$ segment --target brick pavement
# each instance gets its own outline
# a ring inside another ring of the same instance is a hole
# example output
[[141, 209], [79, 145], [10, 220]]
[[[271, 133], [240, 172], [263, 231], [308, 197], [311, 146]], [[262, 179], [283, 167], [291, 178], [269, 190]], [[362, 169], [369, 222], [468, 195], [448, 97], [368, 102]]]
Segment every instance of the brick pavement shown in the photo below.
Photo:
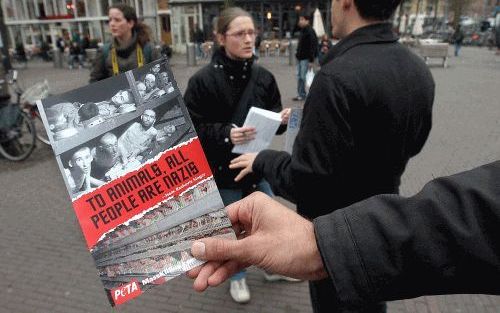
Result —
[[[50, 149], [40, 145], [26, 162], [15, 164], [0, 160], [0, 251], [0, 312], [66, 312], [111, 312], [90, 255], [86, 249], [61, 178]], [[500, 81], [500, 59], [487, 50], [465, 47], [459, 59], [452, 58], [448, 69], [432, 68], [437, 85], [433, 130], [423, 151], [411, 161], [403, 178], [402, 194], [412, 195], [433, 177], [455, 173], [500, 158], [500, 114], [498, 81]], [[119, 309], [124, 312], [311, 312], [306, 283], [267, 283], [258, 269], [250, 269], [248, 279], [252, 294], [252, 301], [246, 305], [238, 305], [232, 302], [227, 291], [227, 284], [202, 294], [193, 293], [189, 279], [180, 278], [158, 287]], [[457, 295], [453, 296], [424, 297], [389, 303], [389, 312], [414, 313], [487, 313], [500, 312], [500, 297], [481, 295]], [[27, 86], [43, 78], [49, 79], [54, 94], [87, 84], [88, 70], [55, 70], [49, 64], [31, 63], [27, 69], [20, 72], [21, 81]], [[294, 69], [286, 65], [287, 60], [270, 58], [261, 60], [262, 65], [269, 68], [276, 76], [286, 106], [296, 105], [289, 100], [295, 93]], [[172, 61], [174, 73], [181, 89], [185, 88], [188, 78], [199, 68], [186, 68], [184, 56], [176, 56]], [[276, 148], [283, 147], [283, 138], [277, 137], [272, 145]]]

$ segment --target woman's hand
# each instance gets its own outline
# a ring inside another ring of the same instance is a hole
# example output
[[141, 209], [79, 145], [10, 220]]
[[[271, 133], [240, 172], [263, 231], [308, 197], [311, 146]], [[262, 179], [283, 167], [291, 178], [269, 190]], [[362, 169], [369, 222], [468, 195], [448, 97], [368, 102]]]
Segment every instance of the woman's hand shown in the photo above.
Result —
[[290, 117], [291, 111], [291, 109], [289, 108], [285, 108], [280, 112], [282, 121], [281, 122], [282, 125], [287, 125]]
[[237, 128], [232, 128], [230, 131], [230, 138], [231, 142], [235, 145], [239, 145], [247, 143], [252, 140], [255, 139], [256, 131], [257, 130], [253, 127], [235, 127]]

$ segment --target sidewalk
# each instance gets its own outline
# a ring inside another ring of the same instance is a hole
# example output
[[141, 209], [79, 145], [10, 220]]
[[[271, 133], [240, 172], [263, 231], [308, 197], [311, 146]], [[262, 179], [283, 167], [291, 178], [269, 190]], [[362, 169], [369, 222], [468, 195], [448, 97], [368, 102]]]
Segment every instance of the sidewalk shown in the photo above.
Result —
[[[91, 257], [86, 248], [59, 172], [50, 148], [39, 145], [30, 158], [22, 163], [10, 163], [0, 158], [0, 188], [2, 195], [0, 202], [0, 274], [3, 278], [0, 282], [0, 313], [46, 312], [50, 313], [115, 312], [109, 306]], [[500, 57], [496, 57], [489, 50], [464, 47], [460, 59], [451, 58], [449, 69], [431, 68], [437, 85], [434, 115], [434, 124], [429, 140], [421, 153], [410, 162], [404, 176], [401, 190], [404, 195], [412, 195], [434, 177], [456, 173], [498, 159], [500, 155], [500, 114], [498, 82], [500, 78]], [[266, 282], [260, 269], [250, 268], [248, 278], [253, 300], [245, 305], [234, 304], [228, 293], [228, 283], [201, 294], [193, 292], [190, 279], [182, 277], [155, 288], [119, 308], [119, 312], [262, 312], [311, 313], [307, 283]], [[389, 303], [389, 313], [500, 313], [500, 297], [481, 295], [455, 295], [450, 296], [425, 297]], [[51, 63], [28, 63], [28, 68], [19, 72], [20, 84], [27, 86], [45, 78], [49, 80], [53, 93], [60, 93], [87, 84], [89, 71], [85, 69], [80, 70], [54, 69]], [[290, 100], [296, 94], [295, 68], [287, 66], [288, 58], [262, 58], [259, 62], [275, 75], [282, 94], [284, 106], [297, 105]], [[201, 67], [187, 68], [185, 55], [172, 58], [173, 71], [180, 87], [184, 91], [188, 78]], [[280, 149], [284, 143], [284, 136], [275, 138], [273, 148]]]

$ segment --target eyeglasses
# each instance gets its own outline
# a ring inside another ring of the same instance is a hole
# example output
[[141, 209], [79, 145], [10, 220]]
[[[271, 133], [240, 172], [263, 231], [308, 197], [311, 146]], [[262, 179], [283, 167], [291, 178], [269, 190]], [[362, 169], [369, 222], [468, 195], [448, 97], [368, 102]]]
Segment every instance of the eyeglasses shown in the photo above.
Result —
[[232, 34], [228, 34], [226, 33], [227, 36], [232, 36], [236, 38], [237, 39], [241, 40], [244, 39], [248, 34], [251, 38], [255, 38], [256, 37], [256, 33], [255, 30], [248, 30], [246, 31], [240, 31]]

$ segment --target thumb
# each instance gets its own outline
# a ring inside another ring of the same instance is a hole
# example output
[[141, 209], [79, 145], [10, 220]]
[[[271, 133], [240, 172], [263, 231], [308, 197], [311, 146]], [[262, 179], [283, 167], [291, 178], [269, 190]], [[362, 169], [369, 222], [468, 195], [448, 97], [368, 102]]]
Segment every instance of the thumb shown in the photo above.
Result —
[[240, 261], [245, 255], [244, 240], [232, 240], [216, 238], [204, 238], [206, 239], [199, 240], [193, 243], [191, 249], [191, 253], [196, 259], [210, 261], [216, 261], [235, 260]]

